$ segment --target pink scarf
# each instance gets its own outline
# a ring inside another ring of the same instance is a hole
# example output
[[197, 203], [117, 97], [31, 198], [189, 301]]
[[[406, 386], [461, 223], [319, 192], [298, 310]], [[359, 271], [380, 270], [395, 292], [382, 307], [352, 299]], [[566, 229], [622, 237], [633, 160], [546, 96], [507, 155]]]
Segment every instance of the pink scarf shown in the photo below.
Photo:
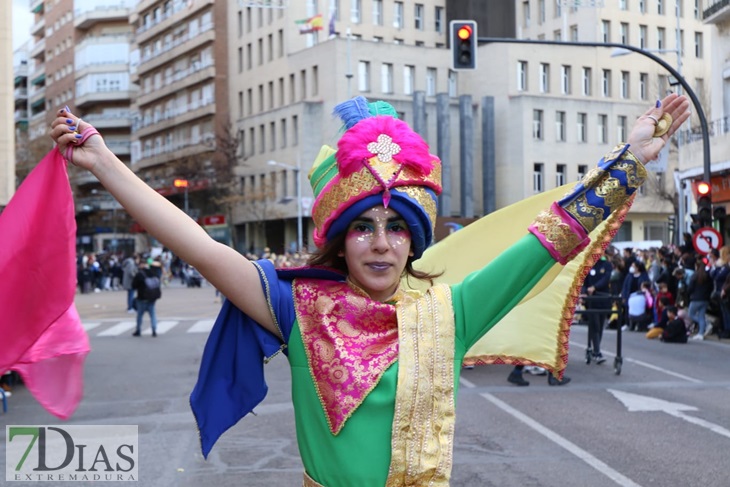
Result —
[[45, 409], [62, 419], [69, 418], [78, 405], [83, 394], [83, 362], [90, 349], [88, 339], [74, 305], [76, 282], [76, 229], [73, 200], [66, 170], [66, 162], [57, 149], [52, 149], [25, 180], [0, 216], [0, 348], [0, 374], [10, 370], [18, 371], [29, 390]]

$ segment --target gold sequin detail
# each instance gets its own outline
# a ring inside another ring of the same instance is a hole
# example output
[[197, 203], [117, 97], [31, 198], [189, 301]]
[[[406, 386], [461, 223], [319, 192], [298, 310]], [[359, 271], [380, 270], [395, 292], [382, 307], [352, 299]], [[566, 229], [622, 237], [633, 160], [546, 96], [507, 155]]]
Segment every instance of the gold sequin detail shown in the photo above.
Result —
[[399, 330], [399, 351], [397, 393], [392, 432], [391, 462], [386, 486], [448, 486], [453, 460], [453, 440], [455, 420], [454, 387], [454, 359], [455, 327], [450, 288], [443, 283], [430, 288], [423, 296], [416, 298], [411, 295], [397, 306]]
[[550, 209], [540, 212], [533, 223], [539, 233], [543, 235], [548, 242], [552, 244], [555, 249], [562, 258], [565, 258], [572, 253], [581, 242], [580, 236], [576, 235], [569, 225], [563, 222], [562, 218], [554, 213]]
[[[343, 204], [351, 204], [360, 199], [364, 195], [371, 194], [376, 190], [380, 191], [384, 189], [368, 169], [364, 167], [354, 173], [338, 181], [334, 185], [326, 187], [318, 197], [319, 202], [313, 210], [312, 217], [317, 227], [321, 229], [323, 224], [331, 215], [336, 214]], [[431, 182], [440, 187], [441, 181], [441, 165], [437, 163], [429, 175], [424, 176], [405, 166], [393, 184], [392, 189], [401, 189], [408, 181], [413, 186], [420, 186], [426, 182]]]
[[579, 221], [579, 222], [589, 233], [603, 221], [604, 210], [602, 208], [593, 206], [588, 203], [584, 194], [582, 194], [564, 208], [564, 209]]
[[609, 208], [609, 213], [611, 213], [617, 208], [625, 202], [628, 196], [620, 181], [616, 178], [608, 176], [598, 187], [595, 188], [595, 194], [604, 199], [604, 205]]

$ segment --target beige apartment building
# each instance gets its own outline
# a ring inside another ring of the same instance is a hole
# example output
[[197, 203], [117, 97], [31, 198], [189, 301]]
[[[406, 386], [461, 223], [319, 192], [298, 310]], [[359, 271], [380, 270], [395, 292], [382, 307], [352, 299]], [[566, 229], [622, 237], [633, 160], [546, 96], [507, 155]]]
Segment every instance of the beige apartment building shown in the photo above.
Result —
[[[706, 112], [711, 159], [711, 174], [713, 206], [723, 208], [730, 214], [730, 33], [730, 2], [719, 0], [710, 0], [703, 3], [703, 20], [710, 32], [713, 47], [707, 60], [712, 67], [712, 76], [708, 87], [712, 95], [706, 108]], [[687, 205], [693, 205], [693, 199], [690, 188], [692, 180], [703, 179], [703, 135], [697, 123], [690, 129], [685, 130], [682, 134], [685, 144], [681, 148], [681, 153], [678, 177], [682, 180], [685, 186]], [[725, 220], [725, 232], [730, 228]], [[727, 232], [723, 237], [728, 238]]]
[[[450, 212], [442, 216], [479, 216], [484, 215], [480, 103], [484, 96], [494, 100], [496, 122], [496, 207], [500, 208], [540, 192], [580, 178], [608, 150], [626, 137], [634, 119], [670, 89], [676, 89], [668, 72], [649, 58], [605, 48], [495, 44], [480, 46], [477, 71], [452, 72], [447, 44], [447, 19], [470, 18], [467, 2], [429, 1], [419, 3], [387, 1], [343, 2], [334, 15], [335, 36], [329, 36], [330, 2], [291, 2], [287, 9], [257, 8], [251, 1], [229, 15], [230, 46], [229, 50], [231, 113], [241, 141], [240, 186], [245, 201], [233, 217], [240, 238], [252, 248], [283, 241], [287, 249], [294, 248], [298, 210], [296, 191], [297, 166], [301, 168], [302, 208], [305, 238], [313, 229], [306, 223], [312, 195], [305, 177], [321, 145], [335, 143], [339, 124], [329, 114], [336, 103], [356, 95], [390, 101], [409, 124], [414, 122], [413, 92], [425, 93], [426, 124], [422, 132], [435, 152], [437, 146], [436, 95], [441, 92], [450, 95], [450, 147], [451, 199]], [[599, 2], [597, 7], [577, 7], [545, 0], [508, 1], [514, 13], [516, 38], [628, 44], [651, 51], [679, 70], [701, 99], [709, 103], [710, 39], [699, 1], [680, 0], [678, 12], [674, 0]], [[667, 197], [675, 191], [673, 174], [680, 162], [674, 145], [664, 170], [655, 173], [638, 198], [617, 240], [670, 240], [669, 216], [676, 212]], [[469, 178], [461, 178], [458, 108], [460, 95], [472, 95], [475, 137], [473, 144], [474, 166]], [[324, 31], [300, 35], [293, 21], [309, 18], [322, 13]], [[461, 191], [473, 194], [473, 215], [462, 205]]]
[[[7, 204], [14, 193], [15, 185], [15, 171], [14, 156], [15, 148], [14, 131], [6, 128], [0, 136], [0, 175], [0, 213]], [[10, 67], [14, 64], [12, 45], [12, 22], [11, 5], [7, 2], [0, 5], [0, 55], [0, 66]], [[9, 121], [14, 107], [14, 91], [13, 72], [5, 67], [0, 74], [0, 115], [4, 120]]]

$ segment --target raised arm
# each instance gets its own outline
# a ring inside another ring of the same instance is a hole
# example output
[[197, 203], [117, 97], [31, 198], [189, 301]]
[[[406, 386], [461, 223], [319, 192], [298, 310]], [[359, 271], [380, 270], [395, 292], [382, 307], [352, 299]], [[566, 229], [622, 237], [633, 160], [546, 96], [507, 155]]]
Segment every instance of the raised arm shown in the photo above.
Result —
[[152, 235], [181, 258], [197, 268], [205, 278], [209, 281], [240, 309], [272, 333], [279, 335], [260, 284], [259, 275], [253, 264], [233, 249], [215, 241], [192, 219], [140, 179], [108, 149], [100, 135], [93, 135], [87, 138], [80, 135], [93, 133], [93, 127], [65, 109], [61, 109], [52, 125], [51, 136], [58, 145], [58, 149], [74, 165], [89, 170], [129, 213], [134, 218]]

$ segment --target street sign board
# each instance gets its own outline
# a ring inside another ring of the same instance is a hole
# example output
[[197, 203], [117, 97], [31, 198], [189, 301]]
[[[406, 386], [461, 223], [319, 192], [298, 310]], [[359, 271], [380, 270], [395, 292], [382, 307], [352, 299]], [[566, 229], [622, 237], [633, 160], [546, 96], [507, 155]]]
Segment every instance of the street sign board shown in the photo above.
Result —
[[703, 227], [695, 232], [692, 239], [695, 250], [700, 253], [706, 255], [713, 249], [718, 249], [723, 245], [722, 237], [718, 231], [711, 227]]

